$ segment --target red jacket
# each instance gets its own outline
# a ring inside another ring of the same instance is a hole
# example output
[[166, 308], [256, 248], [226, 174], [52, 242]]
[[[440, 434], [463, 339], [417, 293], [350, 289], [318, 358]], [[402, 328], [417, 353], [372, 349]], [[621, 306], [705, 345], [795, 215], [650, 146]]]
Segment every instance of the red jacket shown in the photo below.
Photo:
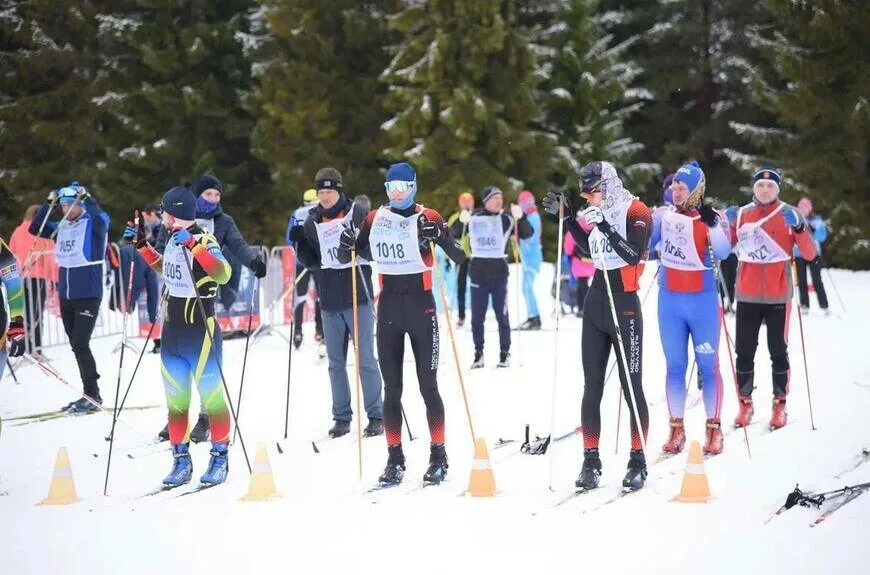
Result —
[[[788, 302], [793, 296], [792, 258], [788, 260], [770, 263], [739, 262], [736, 286], [736, 301], [741, 302], [771, 304], [780, 304]], [[808, 226], [804, 225], [803, 231], [797, 234], [785, 221], [782, 209], [763, 224], [762, 229], [790, 256], [796, 243], [808, 261], [816, 258], [816, 249]], [[742, 207], [732, 232], [732, 244], [737, 245], [737, 224], [741, 227], [749, 223], [757, 222], [769, 215], [783, 202], [776, 201], [766, 206], [752, 203]], [[786, 204], [783, 209], [794, 208]]]

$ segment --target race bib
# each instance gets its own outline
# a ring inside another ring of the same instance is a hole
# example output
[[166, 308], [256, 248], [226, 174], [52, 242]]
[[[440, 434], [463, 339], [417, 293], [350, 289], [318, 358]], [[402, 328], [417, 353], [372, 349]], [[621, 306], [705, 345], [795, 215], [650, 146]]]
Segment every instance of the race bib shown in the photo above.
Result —
[[[181, 298], [191, 298], [196, 296], [195, 285], [186, 260], [183, 248], [170, 241], [166, 246], [163, 257], [163, 279], [170, 296]], [[188, 254], [191, 267], [193, 264], [192, 255]]]
[[686, 271], [699, 271], [711, 269], [705, 266], [698, 253], [694, 237], [694, 221], [697, 217], [693, 218], [673, 211], [668, 211], [663, 215], [661, 225], [661, 242], [659, 246], [659, 253], [662, 264], [668, 268]]
[[[614, 249], [605, 235], [596, 226], [589, 235], [589, 243], [592, 260], [596, 268], [609, 270], [621, 268], [628, 265]], [[612, 229], [624, 237], [625, 233], [627, 212], [630, 202], [623, 202], [605, 210], [605, 216]]]
[[501, 259], [506, 257], [505, 248], [511, 232], [511, 228], [504, 232], [501, 213], [497, 215], [473, 215], [469, 222], [469, 234], [473, 258]]
[[737, 227], [737, 255], [739, 261], [753, 263], [775, 263], [790, 260], [790, 255], [763, 229], [763, 225], [783, 208], [784, 204], [780, 204], [776, 209], [763, 219], [757, 222], [741, 223], [743, 209], [739, 212]]
[[86, 217], [82, 217], [75, 221], [62, 220], [58, 226], [55, 253], [58, 265], [65, 268], [71, 268], [102, 264], [102, 259], [95, 261], [88, 260], [84, 253], [85, 241], [89, 232], [88, 224], [90, 220]]
[[335, 219], [331, 221], [323, 223], [315, 223], [320, 246], [321, 260], [321, 265], [323, 268], [336, 269], [345, 269], [351, 267], [351, 261], [343, 264], [338, 260], [338, 251], [340, 244], [340, 237], [344, 227], [350, 223], [352, 215], [352, 209], [348, 213], [343, 219]]
[[400, 275], [420, 273], [432, 269], [424, 263], [420, 249], [417, 229], [420, 211], [409, 217], [405, 217], [395, 213], [387, 208], [381, 207], [378, 211], [373, 221], [370, 232], [370, 243], [373, 261], [377, 264], [379, 273], [387, 275]]

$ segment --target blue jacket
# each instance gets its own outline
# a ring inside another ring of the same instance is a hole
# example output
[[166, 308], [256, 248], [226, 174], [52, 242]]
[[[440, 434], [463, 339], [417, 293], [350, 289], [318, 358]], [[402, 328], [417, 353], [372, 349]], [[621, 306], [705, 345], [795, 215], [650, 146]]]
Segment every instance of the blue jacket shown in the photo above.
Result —
[[[814, 214], [807, 218], [806, 220], [812, 234], [818, 256], [822, 255], [821, 245], [827, 238], [828, 234], [826, 226], [823, 219], [819, 216]], [[802, 257], [799, 248], [795, 242], [794, 253], [795, 257]]]
[[520, 240], [520, 250], [521, 260], [524, 265], [532, 267], [540, 267], [542, 261], [541, 224], [541, 217], [539, 213], [536, 212], [528, 214], [526, 218], [533, 229], [533, 235], [528, 238]]
[[120, 266], [118, 279], [122, 285], [121, 293], [128, 298], [127, 291], [131, 261], [135, 261], [133, 272], [132, 287], [131, 310], [135, 308], [139, 297], [142, 291], [146, 289], [149, 320], [153, 323], [156, 319], [159, 298], [158, 291], [159, 287], [157, 275], [131, 243], [127, 243], [120, 246], [119, 251]]
[[[80, 299], [102, 299], [103, 291], [103, 264], [106, 252], [108, 230], [110, 219], [92, 196], [81, 202], [85, 210], [78, 219], [87, 222], [81, 254], [90, 262], [95, 264], [68, 268], [61, 266], [59, 274], [59, 296], [61, 300]], [[34, 217], [28, 230], [32, 235], [38, 235], [40, 225], [48, 212], [50, 204], [45, 203]], [[46, 222], [40, 237], [52, 238], [56, 235], [58, 227], [62, 220]], [[56, 245], [56, 251], [60, 249], [60, 241]]]

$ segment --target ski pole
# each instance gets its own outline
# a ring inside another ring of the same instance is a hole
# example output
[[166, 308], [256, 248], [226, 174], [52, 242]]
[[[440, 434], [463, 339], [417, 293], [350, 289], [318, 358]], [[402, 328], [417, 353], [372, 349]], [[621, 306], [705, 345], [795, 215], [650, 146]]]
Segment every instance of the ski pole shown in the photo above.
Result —
[[[195, 299], [200, 312], [211, 347], [209, 353], [214, 355], [223, 387], [227, 397], [227, 402], [229, 406], [236, 428], [238, 428], [238, 422], [237, 415], [230, 394], [219, 358], [217, 352], [212, 331], [213, 321], [210, 325], [201, 297], [197, 288], [194, 288], [194, 293]], [[187, 249], [182, 247], [182, 252], [191, 280], [195, 277], [193, 271], [192, 263]], [[238, 435], [249, 473], [252, 474], [252, 470], [241, 431], [239, 430]]]
[[604, 259], [603, 252], [599, 257], [600, 263], [602, 267], [602, 274], [605, 280], [605, 284], [608, 300], [617, 340], [617, 359], [620, 363], [624, 371], [626, 380], [625, 383], [628, 390], [633, 413], [632, 414], [638, 433], [643, 453], [645, 454], [646, 450], [646, 440], [644, 430], [641, 425], [637, 402], [626, 359], [621, 329], [619, 325], [612, 291], [607, 268]]
[[[724, 311], [721, 300], [717, 298], [719, 303], [718, 310], [721, 327], [725, 334], [726, 338], [726, 345], [734, 383], [735, 392], [739, 403], [740, 399], [739, 385], [732, 349], [731, 338], [728, 329]], [[712, 245], [711, 235], [708, 227], [707, 232], [708, 250], [715, 280], [718, 282], [719, 269], [716, 260]], [[744, 437], [748, 458], [752, 459], [750, 443], [746, 426], [743, 426]]]
[[[288, 353], [287, 382], [286, 391], [285, 414], [284, 435], [284, 439], [288, 439], [289, 414], [290, 394], [291, 374], [293, 343], [292, 335], [288, 340]], [[296, 314], [291, 314], [291, 335], [294, 327], [294, 321], [293, 317]]]
[[[822, 268], [822, 270], [827, 272], [828, 281], [832, 287], [835, 294], [842, 308], [844, 313], [846, 313], [846, 309], [842, 299], [834, 281], [833, 276], [828, 268]], [[821, 266], [821, 262], [817, 265]]]
[[17, 377], [14, 370], [11, 362], [8, 356], [8, 354], [5, 359], [5, 362], [15, 383], [20, 385], [20, 382]]
[[403, 405], [401, 408], [402, 415], [405, 422], [406, 428], [408, 432], [409, 436], [409, 441], [413, 441], [416, 439], [413, 435], [410, 428], [409, 421], [407, 417]]
[[[550, 425], [550, 437], [554, 436], [555, 428], [558, 366], [558, 350], [560, 319], [561, 314], [558, 309], [555, 319], [553, 361], [551, 396]], [[561, 306], [561, 283], [564, 222], [564, 212], [565, 202], [563, 197], [559, 195], [558, 229], [557, 240], [557, 254], [555, 274], [556, 282], [556, 289], [555, 300], [557, 305]], [[554, 474], [555, 450], [551, 450], [549, 461], [549, 480], [548, 487], [551, 492], [555, 491], [553, 486], [554, 480]]]
[[[473, 425], [472, 418], [461, 368], [458, 356], [451, 315], [447, 300], [446, 291], [443, 280], [440, 276], [437, 266], [433, 266], [434, 275], [439, 287], [447, 325], [449, 338], [451, 343], [453, 355], [462, 394], [469, 427], [472, 438], [472, 442], [476, 445], [476, 436]], [[435, 242], [430, 240], [430, 251], [434, 259], [435, 249]]]
[[[248, 317], [247, 330], [242, 366], [238, 398], [236, 403], [239, 416], [240, 413], [242, 394], [246, 371], [246, 363], [248, 354], [251, 335], [252, 318], [254, 307], [254, 299], [259, 290], [255, 289], [259, 286], [252, 283], [251, 290], [252, 290]], [[232, 443], [234, 444], [238, 430], [238, 427], [234, 428]], [[255, 282], [260, 281], [255, 277]]]
[[[804, 368], [811, 425], [811, 429], [814, 431], [817, 429], [814, 422], [813, 407], [810, 386], [810, 380], [809, 376], [805, 342], [802, 320], [799, 303], [795, 308], [798, 318]], [[798, 290], [796, 289], [797, 279], [797, 272], [795, 260], [792, 258], [791, 264], [795, 286], [793, 290], [798, 297]]]
[[351, 248], [352, 302], [353, 326], [353, 334], [355, 361], [356, 414], [358, 437], [358, 452], [359, 478], [362, 482], [363, 475], [361, 409], [361, 389], [360, 366], [359, 341], [358, 316], [357, 291], [357, 279], [356, 275], [357, 265], [357, 259], [356, 248]]
[[[512, 244], [515, 262], [518, 266], [519, 270], [518, 276], [516, 279], [516, 286], [515, 290], [516, 296], [516, 320], [519, 326], [520, 308], [520, 300], [524, 271], [522, 268], [522, 264], [519, 249], [518, 220], [515, 216], [513, 219], [514, 229], [514, 236]], [[522, 349], [521, 345], [522, 329], [517, 329], [517, 353], [519, 366], [522, 367]]]

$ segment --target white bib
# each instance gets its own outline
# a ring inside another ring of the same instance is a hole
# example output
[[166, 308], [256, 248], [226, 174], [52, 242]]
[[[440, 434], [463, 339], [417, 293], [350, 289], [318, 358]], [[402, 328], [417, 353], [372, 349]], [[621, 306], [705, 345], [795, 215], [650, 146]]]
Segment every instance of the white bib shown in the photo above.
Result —
[[377, 212], [372, 224], [369, 235], [373, 261], [377, 264], [379, 273], [389, 275], [417, 274], [432, 269], [424, 263], [420, 249], [417, 228], [420, 212], [416, 213], [409, 217], [405, 217], [393, 212], [388, 208], [380, 207]]
[[659, 246], [660, 261], [667, 268], [686, 271], [698, 271], [711, 269], [704, 265], [698, 253], [694, 237], [694, 222], [698, 217], [691, 217], [672, 211], [666, 211], [662, 218], [661, 225], [661, 242]]
[[473, 215], [469, 222], [469, 234], [473, 258], [501, 259], [506, 258], [505, 247], [512, 230], [510, 226], [507, 231], [503, 231], [502, 214], [496, 215]]
[[[163, 279], [170, 296], [181, 298], [192, 298], [196, 295], [194, 282], [189, 269], [184, 253], [184, 249], [170, 240], [166, 245], [163, 257]], [[192, 255], [189, 254], [190, 260], [190, 265], [193, 265]], [[193, 236], [198, 239], [198, 235]]]
[[56, 259], [60, 267], [72, 268], [103, 264], [102, 258], [96, 261], [89, 261], [84, 254], [84, 246], [88, 230], [89, 217], [82, 217], [73, 222], [65, 218], [58, 224], [56, 247]]
[[[352, 218], [353, 208], [351, 207], [346, 215], [340, 219], [336, 219], [323, 223], [315, 223], [320, 246], [321, 260], [321, 267], [332, 269], [343, 269], [350, 268], [353, 263], [350, 262], [343, 264], [338, 261], [338, 251], [340, 244], [340, 237], [344, 227], [350, 223]], [[358, 265], [369, 263], [361, 258], [357, 258]]]
[[741, 223], [742, 216], [746, 207], [740, 209], [737, 220], [737, 255], [739, 261], [753, 263], [775, 263], [789, 260], [790, 256], [763, 228], [763, 224], [783, 209], [784, 204], [780, 203], [778, 207], [765, 217], [757, 222]]
[[[606, 236], [596, 226], [590, 234], [589, 239], [590, 252], [596, 268], [610, 270], [629, 266], [614, 250]], [[605, 217], [613, 230], [624, 237], [625, 235], [626, 220], [628, 208], [631, 202], [622, 202], [605, 211]]]

